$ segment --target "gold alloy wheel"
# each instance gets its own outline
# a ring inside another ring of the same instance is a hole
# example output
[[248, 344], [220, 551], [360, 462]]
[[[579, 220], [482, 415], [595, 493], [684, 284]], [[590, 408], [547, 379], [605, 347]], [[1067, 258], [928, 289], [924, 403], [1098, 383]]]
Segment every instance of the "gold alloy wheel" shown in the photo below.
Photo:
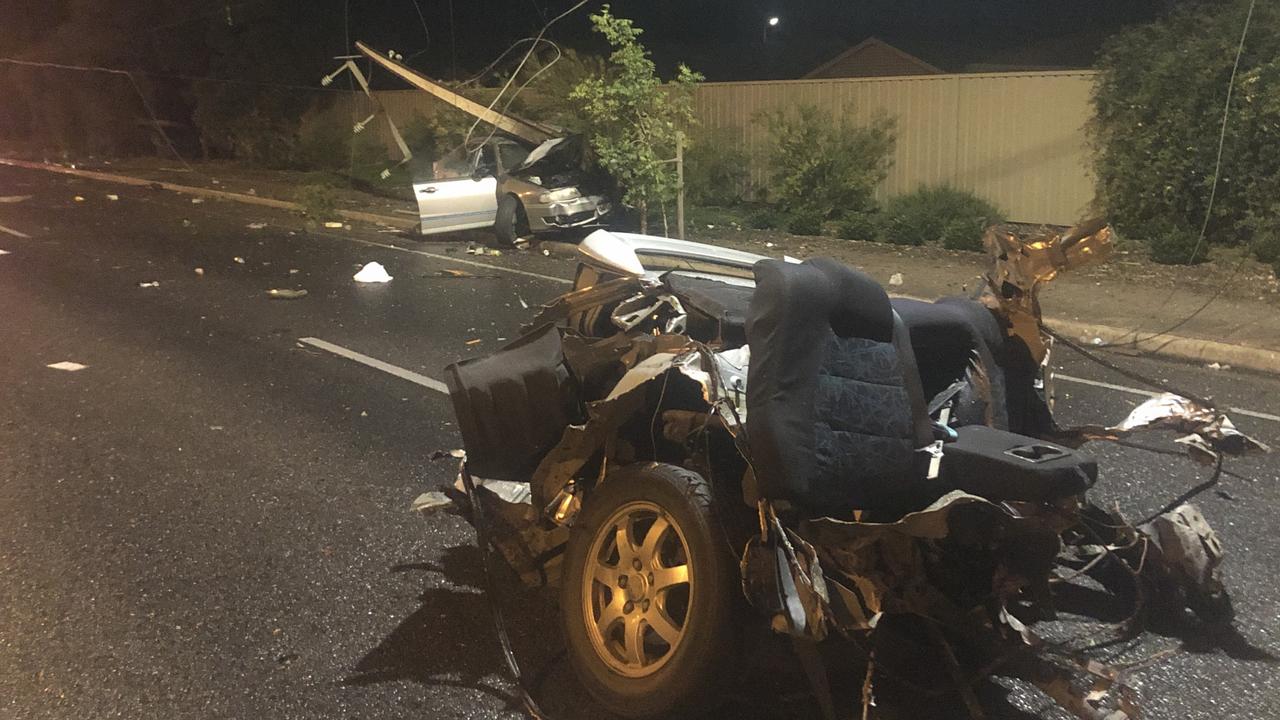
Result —
[[582, 615], [590, 641], [599, 658], [613, 671], [628, 678], [645, 677], [659, 670], [673, 656], [685, 634], [694, 588], [694, 573], [683, 532], [675, 520], [658, 506], [650, 502], [634, 501], [621, 506], [597, 531], [586, 559], [582, 582]]

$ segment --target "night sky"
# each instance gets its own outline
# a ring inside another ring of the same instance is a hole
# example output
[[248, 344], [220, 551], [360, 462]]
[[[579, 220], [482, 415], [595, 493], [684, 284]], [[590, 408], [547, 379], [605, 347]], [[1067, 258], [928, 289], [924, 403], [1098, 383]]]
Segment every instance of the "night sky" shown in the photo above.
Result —
[[[884, 38], [947, 70], [995, 57], [1028, 57], [1035, 65], [1087, 66], [1101, 39], [1124, 25], [1152, 18], [1169, 4], [1169, 0], [615, 0], [614, 13], [635, 19], [663, 74], [682, 60], [714, 81], [796, 77], [871, 34]], [[233, 2], [135, 0], [107, 3], [84, 0], [0, 0], [0, 55], [28, 54], [44, 45], [46, 56], [65, 52], [94, 54], [81, 48], [49, 48], [49, 37], [68, 23], [96, 28], [93, 51], [104, 58], [160, 71], [198, 70], [202, 63], [200, 42], [213, 24], [271, 23], [306, 38], [306, 54], [291, 61], [301, 78], [314, 75], [314, 66], [343, 51], [346, 37], [401, 52], [416, 67], [435, 77], [466, 76], [486, 65], [513, 41], [534, 34], [545, 21], [571, 6], [574, 0], [417, 0], [321, 0], [244, 0]], [[552, 28], [547, 37], [570, 47], [598, 52], [604, 49], [590, 31], [587, 14], [604, 3], [594, 0]], [[764, 41], [765, 20], [774, 14], [781, 20]]]

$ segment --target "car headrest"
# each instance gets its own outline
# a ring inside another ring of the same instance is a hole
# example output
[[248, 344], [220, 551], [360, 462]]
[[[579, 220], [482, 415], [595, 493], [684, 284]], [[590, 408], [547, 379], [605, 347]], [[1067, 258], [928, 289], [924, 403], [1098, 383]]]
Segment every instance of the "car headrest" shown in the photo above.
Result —
[[752, 303], [778, 304], [799, 315], [822, 314], [835, 334], [842, 337], [855, 337], [890, 343], [893, 336], [893, 313], [887, 293], [876, 281], [864, 273], [827, 258], [816, 258], [797, 264], [774, 259], [763, 260], [755, 264], [756, 291]]

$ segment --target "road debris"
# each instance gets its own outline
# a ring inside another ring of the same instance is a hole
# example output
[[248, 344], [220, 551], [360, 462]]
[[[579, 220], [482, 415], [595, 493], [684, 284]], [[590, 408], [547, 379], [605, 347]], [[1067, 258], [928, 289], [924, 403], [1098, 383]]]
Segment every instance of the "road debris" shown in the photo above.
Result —
[[472, 245], [467, 248], [466, 253], [468, 254], [480, 256], [501, 256], [502, 254], [500, 250], [477, 245]]
[[268, 291], [268, 295], [273, 299], [296, 299], [304, 297], [308, 295], [308, 291], [304, 289], [285, 289], [273, 288]]
[[10, 252], [2, 249], [0, 249], [0, 255], [5, 255], [10, 254]]
[[257, 230], [267, 227], [267, 224], [263, 222], [254, 222], [250, 223], [246, 226], [248, 229]]
[[257, 195], [256, 189], [252, 188], [247, 189], [247, 194], [255, 196]]
[[182, 222], [183, 227], [191, 227], [192, 223], [187, 219], [183, 219]]
[[0, 196], [0, 204], [13, 204], [23, 202], [30, 199], [32, 195], [13, 195], [11, 196]]
[[387, 272], [383, 265], [377, 262], [371, 262], [363, 266], [363, 268], [353, 276], [353, 280], [362, 283], [385, 283], [390, 282], [393, 278]]
[[77, 195], [73, 198], [75, 202], [84, 202], [85, 200], [86, 199], [82, 196]]
[[295, 268], [292, 268], [288, 270], [288, 274], [290, 275], [294, 275], [299, 273], [299, 270]]
[[160, 286], [160, 283], [157, 281], [149, 281], [145, 282], [139, 282], [138, 285], [139, 288], [156, 288]]
[[191, 198], [191, 204], [202, 204], [204, 201], [204, 199], [200, 197], [193, 197], [195, 198]]
[[87, 368], [89, 366], [70, 361], [62, 361], [53, 364], [49, 364], [45, 367], [70, 372], [76, 372]]
[[411, 510], [426, 515], [430, 515], [442, 510], [448, 509], [453, 503], [451, 499], [443, 493], [438, 491], [430, 491], [419, 495], [411, 504]]
[[472, 339], [465, 342], [465, 345], [470, 346], [478, 344], [482, 342], [482, 339], [476, 338], [477, 339]]
[[1207, 369], [1218, 370], [1228, 370], [1232, 367], [1228, 364], [1224, 364], [1217, 362], [1213, 362], [1206, 365]]
[[344, 226], [342, 222], [330, 221], [324, 223], [324, 227], [331, 229], [342, 229]]
[[902, 273], [894, 273], [889, 280], [889, 286], [900, 286], [904, 284], [904, 277]]
[[119, 195], [115, 194], [107, 194], [106, 197], [109, 201], [118, 201], [119, 199]]
[[246, 262], [244, 258], [239, 256], [235, 256], [234, 258], [233, 256], [233, 261], [238, 264], [245, 264], [245, 261]]
[[194, 273], [198, 276], [203, 276], [205, 271], [202, 267], [197, 267], [194, 269]]

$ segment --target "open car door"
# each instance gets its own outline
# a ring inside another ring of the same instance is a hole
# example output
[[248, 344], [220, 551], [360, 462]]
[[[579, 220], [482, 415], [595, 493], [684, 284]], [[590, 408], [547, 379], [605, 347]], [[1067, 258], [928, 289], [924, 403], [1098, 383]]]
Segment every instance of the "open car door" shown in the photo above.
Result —
[[421, 231], [423, 235], [488, 227], [494, 225], [497, 208], [497, 196], [496, 161], [492, 147], [487, 145], [472, 153], [452, 155], [436, 163], [436, 179], [414, 183], [413, 187], [419, 211]]

